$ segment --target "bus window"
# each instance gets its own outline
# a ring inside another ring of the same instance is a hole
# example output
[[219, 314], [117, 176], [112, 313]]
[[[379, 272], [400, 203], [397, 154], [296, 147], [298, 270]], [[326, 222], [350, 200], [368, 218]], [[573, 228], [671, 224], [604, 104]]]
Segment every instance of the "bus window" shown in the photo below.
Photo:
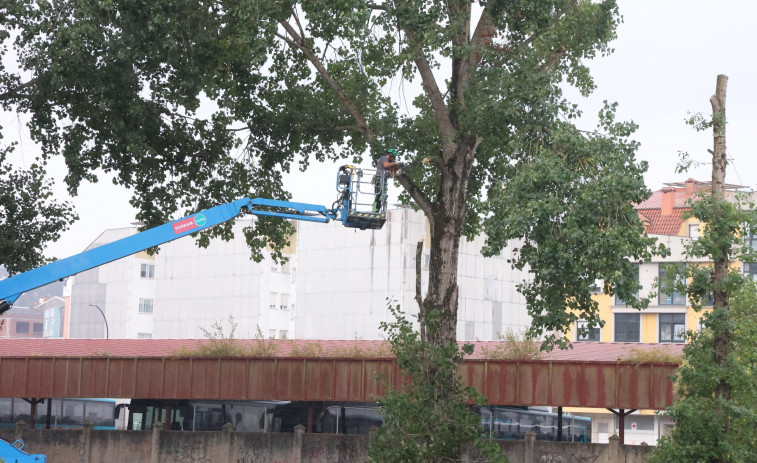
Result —
[[76, 400], [71, 400], [69, 401], [64, 401], [63, 404], [62, 411], [59, 424], [66, 426], [76, 425], [81, 426], [82, 424], [82, 418], [84, 415], [84, 403]]
[[88, 421], [94, 424], [95, 428], [101, 428], [115, 429], [114, 402], [102, 401], [86, 401], [84, 404], [84, 422]]
[[487, 408], [482, 408], [477, 410], [480, 414], [480, 426], [479, 437], [488, 438], [492, 438], [492, 412]]
[[235, 426], [236, 431], [241, 432], [264, 432], [266, 429], [266, 407], [262, 406], [235, 404], [227, 405], [227, 412], [231, 420], [230, 422]]
[[352, 434], [367, 435], [372, 427], [380, 427], [383, 423], [383, 419], [378, 408], [362, 407], [343, 407], [344, 412], [343, 416], [344, 420], [344, 432], [347, 434]]
[[198, 403], [195, 407], [195, 430], [202, 431], [218, 431], [222, 430], [223, 425], [230, 421], [226, 418], [224, 406], [221, 404], [209, 403]]
[[8, 398], [0, 398], [0, 427], [10, 427], [13, 423], [12, 416], [13, 418], [13, 406], [12, 399]]
[[496, 439], [521, 439], [519, 427], [520, 421], [519, 412], [515, 410], [503, 409], [494, 409], [492, 412], [492, 437]]
[[12, 424], [22, 420], [27, 423], [31, 423], [31, 405], [27, 402], [22, 399], [13, 399], [13, 413]]

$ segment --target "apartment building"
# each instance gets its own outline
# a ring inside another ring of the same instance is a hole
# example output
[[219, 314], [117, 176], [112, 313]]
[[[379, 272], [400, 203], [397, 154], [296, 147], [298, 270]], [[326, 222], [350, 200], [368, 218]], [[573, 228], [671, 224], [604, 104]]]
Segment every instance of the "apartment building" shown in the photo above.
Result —
[[[709, 191], [710, 183], [689, 179], [680, 183], [669, 183], [663, 188], [654, 192], [650, 198], [635, 207], [647, 233], [666, 245], [671, 252], [670, 256], [655, 259], [650, 262], [639, 262], [637, 277], [641, 286], [640, 296], [651, 297], [648, 308], [640, 312], [629, 307], [619, 298], [598, 293], [595, 298], [599, 305], [600, 317], [605, 323], [604, 327], [594, 329], [584, 337], [578, 334], [578, 327], [586, 322], [577, 320], [575, 329], [565, 335], [575, 342], [684, 343], [686, 330], [699, 330], [700, 314], [692, 309], [685, 294], [673, 290], [663, 291], [658, 289], [657, 282], [676, 267], [694, 263], [705, 265], [709, 263], [706, 259], [693, 260], [684, 255], [685, 245], [698, 238], [701, 225], [696, 218], [684, 218], [688, 202], [696, 199], [697, 193]], [[673, 425], [672, 421], [643, 410], [626, 418], [625, 425], [626, 444], [641, 443], [654, 444], [659, 436], [668, 434]], [[617, 431], [617, 421], [613, 415], [602, 411], [579, 409], [570, 410], [593, 418], [593, 442], [606, 442], [607, 437]], [[728, 200], [734, 200], [744, 187], [736, 185], [726, 185]], [[737, 263], [747, 271], [757, 266]], [[712, 304], [712, 297], [703, 302], [705, 307]], [[742, 194], [755, 196], [751, 191]]]

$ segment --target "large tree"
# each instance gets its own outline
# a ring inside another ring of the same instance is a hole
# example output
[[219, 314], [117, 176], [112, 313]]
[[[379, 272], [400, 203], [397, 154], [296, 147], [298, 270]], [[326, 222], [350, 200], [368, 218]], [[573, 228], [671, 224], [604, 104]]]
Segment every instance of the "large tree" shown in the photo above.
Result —
[[[72, 205], [65, 201], [55, 201], [52, 190], [52, 182], [46, 178], [45, 163], [38, 160], [30, 162], [28, 166], [12, 164], [9, 160], [18, 143], [5, 143], [2, 124], [0, 126], [0, 265], [11, 274], [32, 269], [48, 262], [43, 252], [47, 243], [57, 240], [76, 217]], [[7, 47], [0, 47], [0, 111], [13, 109], [18, 100], [11, 95], [20, 87], [22, 81], [16, 73], [6, 69]], [[0, 6], [0, 24], [12, 25], [7, 19], [7, 7]], [[9, 27], [0, 29], [0, 43], [6, 42], [10, 36]]]
[[[430, 158], [429, 166], [412, 169], [395, 179], [404, 189], [403, 198], [423, 210], [430, 224], [430, 283], [421, 303], [421, 319], [432, 310], [440, 328], [422, 334], [426, 340], [439, 345], [455, 340], [458, 304], [457, 266], [460, 238], [488, 231], [488, 252], [499, 252], [512, 237], [523, 241], [514, 263], [530, 268], [535, 280], [523, 286], [536, 331], [558, 333], [580, 317], [599, 323], [590, 294], [595, 278], [603, 278], [607, 288], [629, 301], [637, 290], [632, 265], [622, 257], [642, 258], [649, 247], [631, 204], [649, 195], [641, 176], [646, 166], [634, 160], [636, 144], [628, 140], [634, 126], [613, 122], [613, 107], [602, 110], [600, 128], [588, 134], [573, 125], [580, 112], [563, 97], [562, 86], [571, 84], [587, 95], [594, 85], [584, 62], [608, 51], [620, 19], [614, 0], [401, 1], [153, 0], [15, 0], [0, 9], [5, 28], [12, 31], [20, 68], [32, 78], [9, 78], [0, 99], [31, 117], [31, 132], [47, 156], [64, 156], [68, 167], [66, 181], [72, 193], [99, 168], [114, 172], [117, 183], [133, 189], [140, 220], [151, 226], [166, 222], [172, 215], [251, 194], [287, 199], [282, 173], [315, 160], [346, 158], [359, 161], [380, 155], [385, 147], [399, 148], [405, 159]], [[254, 251], [269, 239], [280, 249], [290, 228], [283, 222], [262, 219], [246, 235]], [[411, 103], [402, 99], [414, 89], [409, 83], [421, 83]], [[229, 236], [229, 224], [209, 233]]]

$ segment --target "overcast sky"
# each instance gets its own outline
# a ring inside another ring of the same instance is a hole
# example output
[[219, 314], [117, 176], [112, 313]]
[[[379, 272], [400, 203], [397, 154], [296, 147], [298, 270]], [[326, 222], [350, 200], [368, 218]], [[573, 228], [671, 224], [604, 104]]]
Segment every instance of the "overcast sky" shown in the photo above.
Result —
[[[708, 150], [712, 147], [712, 132], [698, 133], [684, 123], [689, 112], [711, 112], [709, 97], [714, 93], [717, 74], [729, 75], [727, 98], [727, 143], [730, 160], [727, 182], [755, 188], [757, 181], [754, 134], [757, 130], [757, 64], [753, 48], [757, 42], [757, 3], [749, 0], [618, 0], [624, 20], [620, 27], [612, 56], [598, 58], [590, 64], [598, 88], [588, 100], [571, 94], [584, 110], [583, 129], [593, 129], [596, 114], [604, 100], [619, 102], [618, 119], [635, 121], [640, 127], [634, 138], [640, 142], [639, 159], [649, 161], [649, 170], [645, 177], [648, 187], [659, 190], [664, 183], [682, 181], [689, 177], [707, 181], [711, 175]], [[61, 258], [80, 252], [105, 229], [129, 226], [134, 219], [134, 210], [128, 205], [129, 193], [111, 185], [107, 177], [103, 175], [98, 185], [84, 184], [74, 201], [81, 220], [57, 242], [48, 246], [47, 255]], [[307, 173], [290, 176], [286, 181], [295, 201], [329, 205], [335, 200], [335, 164], [313, 166]], [[7, 140], [18, 140], [21, 144], [14, 157], [19, 164], [33, 163], [36, 151], [26, 131], [13, 116], [4, 115], [2, 123]], [[679, 151], [685, 151], [704, 164], [683, 174], [675, 174]], [[60, 185], [65, 174], [62, 162], [51, 166], [53, 176]]]

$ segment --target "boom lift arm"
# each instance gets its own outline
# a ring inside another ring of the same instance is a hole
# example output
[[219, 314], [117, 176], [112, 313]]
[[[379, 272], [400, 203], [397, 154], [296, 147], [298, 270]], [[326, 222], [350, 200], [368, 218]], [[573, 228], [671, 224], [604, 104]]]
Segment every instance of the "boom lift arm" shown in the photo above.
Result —
[[342, 165], [337, 176], [337, 189], [339, 196], [331, 209], [318, 205], [261, 198], [244, 198], [214, 207], [95, 248], [0, 281], [0, 314], [10, 309], [12, 305], [23, 293], [81, 272], [208, 228], [230, 220], [244, 213], [248, 214], [324, 223], [338, 219], [347, 227], [365, 229], [381, 229], [386, 219], [386, 195], [382, 190], [383, 204], [378, 212], [362, 211], [371, 203], [359, 201], [363, 193], [372, 203], [375, 192], [370, 171]]

